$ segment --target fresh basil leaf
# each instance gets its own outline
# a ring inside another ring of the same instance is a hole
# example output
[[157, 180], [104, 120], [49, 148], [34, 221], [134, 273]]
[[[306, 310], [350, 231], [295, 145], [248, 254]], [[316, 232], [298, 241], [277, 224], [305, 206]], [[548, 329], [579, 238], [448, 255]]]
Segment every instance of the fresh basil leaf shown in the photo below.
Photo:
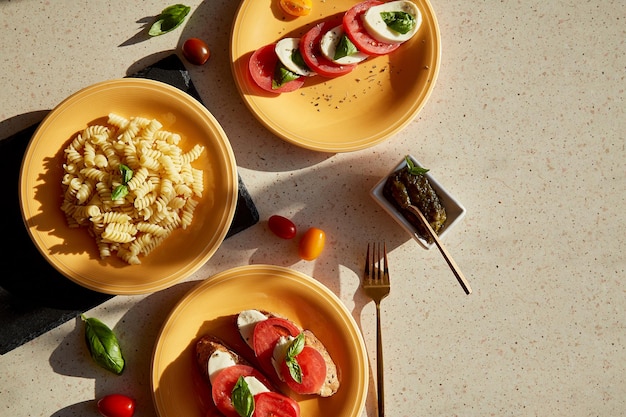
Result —
[[304, 333], [301, 332], [294, 340], [290, 342], [286, 352], [286, 358], [295, 358], [298, 354], [302, 352], [305, 344], [305, 340]]
[[127, 166], [123, 164], [120, 164], [119, 168], [122, 178], [122, 182], [123, 184], [127, 184], [129, 182], [133, 175], [133, 171]]
[[88, 318], [81, 314], [81, 318], [85, 323], [85, 339], [91, 355], [94, 361], [102, 367], [116, 374], [121, 374], [125, 366], [125, 362], [119, 342], [113, 331], [105, 324], [96, 318]]
[[297, 65], [304, 68], [308, 70], [310, 70], [310, 69], [304, 60], [300, 51], [300, 49], [296, 49], [292, 52], [291, 57], [292, 61]]
[[125, 184], [119, 184], [113, 191], [111, 195], [111, 198], [113, 201], [124, 198], [129, 193], [128, 186]]
[[158, 17], [157, 15], [157, 20], [153, 23], [148, 33], [151, 36], [158, 36], [171, 31], [180, 26], [192, 8], [182, 4], [175, 4], [164, 9]]
[[415, 18], [410, 14], [405, 12], [397, 11], [391, 12], [381, 12], [381, 16], [382, 20], [386, 23], [389, 28], [401, 34], [406, 34], [415, 27], [416, 23]]
[[255, 407], [254, 403], [254, 399], [249, 389], [248, 385], [243, 376], [240, 376], [237, 381], [231, 392], [231, 401], [233, 405], [239, 416], [244, 417], [248, 417], [252, 416]]
[[414, 163], [408, 155], [404, 157], [407, 164], [407, 168], [410, 174], [415, 175], [422, 175], [428, 172], [429, 170], [430, 169], [423, 168], [416, 165]]
[[302, 383], [302, 371], [300, 366], [297, 361], [296, 356], [301, 353], [304, 347], [305, 343], [304, 333], [300, 333], [289, 345], [286, 351], [285, 360], [292, 379], [298, 383]]
[[352, 42], [344, 33], [340, 39], [337, 45], [334, 56], [334, 61], [344, 57], [352, 55], [359, 52], [355, 45]]
[[281, 63], [278, 63], [275, 69], [274, 74], [272, 81], [272, 89], [276, 89], [281, 87], [285, 84], [296, 79], [302, 76], [293, 72], [287, 68]]

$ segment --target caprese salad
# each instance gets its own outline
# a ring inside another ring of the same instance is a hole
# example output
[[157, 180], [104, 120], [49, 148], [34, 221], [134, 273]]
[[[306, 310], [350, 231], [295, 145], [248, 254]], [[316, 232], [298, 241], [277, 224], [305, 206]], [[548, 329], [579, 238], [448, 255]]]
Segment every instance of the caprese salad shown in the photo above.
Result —
[[270, 92], [279, 93], [291, 92], [300, 88], [308, 77], [319, 76], [333, 78], [347, 74], [354, 70], [359, 63], [371, 57], [385, 55], [394, 51], [416, 34], [422, 24], [422, 15], [416, 4], [408, 0], [400, 0], [385, 2], [378, 0], [365, 0], [353, 6], [342, 15], [319, 22], [309, 29], [299, 38], [288, 37], [261, 47], [251, 55], [248, 66], [252, 80], [262, 89]]

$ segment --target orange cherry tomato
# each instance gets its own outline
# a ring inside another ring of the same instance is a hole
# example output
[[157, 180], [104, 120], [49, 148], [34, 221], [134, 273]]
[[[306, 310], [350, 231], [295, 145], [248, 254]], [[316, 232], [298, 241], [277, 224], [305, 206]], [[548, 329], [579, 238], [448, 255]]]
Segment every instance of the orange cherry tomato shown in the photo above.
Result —
[[303, 259], [309, 261], [315, 259], [320, 255], [324, 248], [325, 242], [325, 232], [319, 228], [311, 227], [304, 234], [301, 238], [298, 249], [299, 256]]
[[288, 14], [294, 16], [305, 16], [311, 13], [312, 9], [312, 0], [279, 0], [279, 4], [282, 9]]

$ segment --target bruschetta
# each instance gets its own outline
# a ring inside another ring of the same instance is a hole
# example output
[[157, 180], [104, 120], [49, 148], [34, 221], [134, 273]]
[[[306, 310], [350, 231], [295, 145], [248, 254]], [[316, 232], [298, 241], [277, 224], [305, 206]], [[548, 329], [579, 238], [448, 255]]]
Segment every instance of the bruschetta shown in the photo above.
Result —
[[300, 409], [297, 402], [277, 391], [274, 385], [258, 370], [254, 367], [239, 354], [234, 351], [221, 340], [211, 335], [204, 335], [195, 344], [196, 361], [201, 373], [211, 388], [212, 399], [218, 411], [225, 417], [300, 417]]
[[340, 384], [337, 366], [323, 343], [318, 339], [312, 331], [303, 329], [290, 320], [270, 312], [254, 309], [239, 312], [237, 319], [237, 326], [241, 336], [247, 345], [252, 349], [261, 369], [268, 375], [273, 375], [286, 384], [293, 392], [303, 395], [318, 395], [322, 397], [330, 397], [338, 391]]

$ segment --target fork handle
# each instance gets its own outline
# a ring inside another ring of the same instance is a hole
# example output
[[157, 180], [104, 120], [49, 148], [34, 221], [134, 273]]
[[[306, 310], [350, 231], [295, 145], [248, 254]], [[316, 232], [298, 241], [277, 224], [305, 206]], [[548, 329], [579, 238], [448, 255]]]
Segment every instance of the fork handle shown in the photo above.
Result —
[[384, 417], [384, 377], [383, 350], [383, 346], [382, 337], [380, 303], [376, 303], [377, 332], [377, 370], [378, 410], [378, 417]]

